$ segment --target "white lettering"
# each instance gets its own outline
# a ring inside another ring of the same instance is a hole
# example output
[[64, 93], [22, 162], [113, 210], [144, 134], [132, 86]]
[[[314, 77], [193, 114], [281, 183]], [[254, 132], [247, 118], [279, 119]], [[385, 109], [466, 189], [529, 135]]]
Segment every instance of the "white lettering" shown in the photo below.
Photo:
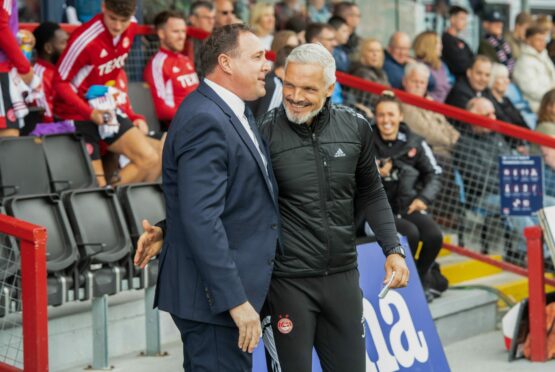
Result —
[[370, 332], [370, 336], [373, 341], [378, 354], [377, 367], [370, 359], [368, 355], [366, 357], [366, 372], [372, 372], [376, 371], [385, 372], [391, 372], [399, 370], [399, 366], [394, 356], [390, 354], [382, 331], [379, 322], [376, 312], [368, 300], [363, 297], [363, 314], [368, 326]]
[[98, 66], [99, 70], [99, 75], [102, 76], [106, 74], [109, 74], [116, 69], [120, 69], [124, 67], [125, 62], [128, 56], [128, 53], [125, 53], [125, 54], [118, 57]]
[[189, 87], [195, 85], [196, 85], [200, 82], [196, 73], [192, 73], [190, 74], [185, 74], [177, 77], [177, 79], [180, 83], [183, 88]]

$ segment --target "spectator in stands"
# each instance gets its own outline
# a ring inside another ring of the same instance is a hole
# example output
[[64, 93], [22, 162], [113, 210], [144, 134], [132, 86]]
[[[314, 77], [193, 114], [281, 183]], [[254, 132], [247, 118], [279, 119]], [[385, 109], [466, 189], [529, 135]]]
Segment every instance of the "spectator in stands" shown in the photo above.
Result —
[[[75, 120], [76, 132], [83, 136], [93, 160], [93, 167], [97, 175], [104, 174], [99, 156], [99, 143], [103, 140], [108, 146], [109, 151], [126, 156], [131, 162], [120, 171], [118, 184], [146, 181], [150, 182], [156, 180], [161, 175], [161, 160], [153, 141], [138, 130], [129, 119], [106, 110], [91, 107], [86, 96], [92, 86], [104, 86], [118, 77], [124, 66], [124, 62], [131, 48], [137, 25], [132, 19], [136, 8], [136, 0], [104, 0], [103, 12], [78, 28], [72, 33], [67, 47], [58, 62], [56, 76], [54, 80], [55, 97], [54, 102], [54, 114], [63, 119]], [[106, 180], [99, 176], [99, 183], [105, 184]]]
[[474, 54], [468, 45], [463, 39], [458, 36], [466, 29], [468, 18], [468, 11], [462, 7], [456, 6], [452, 6], [449, 11], [449, 17], [450, 25], [446, 32], [443, 33], [442, 38], [443, 49], [442, 54], [442, 58], [450, 70], [457, 78], [464, 78], [468, 69], [471, 65], [474, 55]]
[[[446, 164], [450, 162], [451, 158], [451, 150], [460, 137], [460, 133], [448, 122], [444, 115], [420, 108], [413, 105], [406, 104], [402, 104], [402, 108], [404, 121], [409, 127], [413, 133], [423, 137], [432, 148], [434, 153], [440, 161], [440, 164]], [[428, 86], [430, 71], [425, 64], [414, 62], [406, 65], [403, 81], [403, 87], [406, 92], [423, 98], [434, 99], [427, 95], [426, 87]]]
[[36, 41], [36, 53], [37, 59], [34, 67], [35, 73], [40, 79], [44, 95], [36, 102], [37, 106], [44, 109], [43, 122], [50, 122], [54, 121], [53, 112], [53, 103], [54, 97], [53, 82], [56, 71], [56, 64], [66, 47], [69, 35], [57, 23], [49, 22], [43, 22], [33, 31]]
[[271, 4], [262, 2], [255, 4], [251, 11], [250, 18], [250, 26], [254, 29], [255, 33], [260, 39], [264, 48], [270, 50], [274, 35], [276, 23], [276, 20], [274, 12], [274, 8]]
[[351, 55], [357, 52], [360, 40], [360, 37], [356, 33], [356, 29], [360, 23], [361, 15], [358, 5], [353, 2], [343, 1], [335, 4], [333, 15], [344, 19], [346, 23], [349, 28], [349, 38], [346, 44], [347, 48], [347, 53]]
[[309, 0], [308, 13], [309, 18], [312, 22], [321, 23], [327, 23], [331, 16], [331, 13], [327, 5], [325, 0]]
[[277, 52], [286, 46], [290, 46], [295, 47], [299, 45], [300, 43], [298, 39], [297, 35], [294, 31], [288, 30], [284, 30], [277, 32], [272, 42], [271, 47], [271, 51], [277, 54]]
[[510, 83], [509, 70], [506, 66], [498, 63], [494, 63], [491, 70], [490, 80], [488, 85], [491, 91], [494, 105], [496, 110], [496, 117], [500, 120], [526, 128], [526, 129], [530, 129], [520, 112], [506, 96], [507, 91]]
[[506, 66], [510, 72], [513, 70], [515, 62], [510, 45], [503, 37], [503, 31], [504, 23], [500, 12], [496, 11], [493, 11], [486, 14], [483, 24], [483, 28], [485, 32], [484, 38], [480, 42], [478, 54], [484, 55], [490, 58], [494, 62], [500, 63]]
[[160, 41], [160, 49], [149, 61], [144, 71], [144, 79], [149, 85], [158, 118], [164, 128], [168, 128], [182, 101], [199, 86], [199, 79], [190, 60], [183, 53], [186, 37], [186, 25], [184, 16], [180, 12], [170, 11], [165, 11], [160, 13], [155, 17], [154, 26]]
[[[208, 1], [200, 0], [192, 3], [189, 12], [189, 24], [194, 28], [198, 29], [207, 33], [211, 33], [215, 24], [215, 14], [214, 5]], [[202, 68], [200, 60], [200, 55], [203, 39], [194, 37], [190, 37], [187, 41], [190, 46], [186, 48], [192, 52], [188, 54], [194, 56], [194, 67], [201, 79], [203, 76]]]
[[492, 64], [491, 60], [487, 57], [478, 54], [471, 63], [466, 73], [466, 77], [458, 80], [448, 95], [446, 99], [445, 103], [464, 109], [466, 109], [468, 103], [472, 98], [481, 97], [491, 98], [491, 93], [489, 90], [488, 85], [490, 80]]
[[[395, 215], [395, 222], [399, 233], [407, 238], [414, 258], [416, 255], [419, 243], [422, 240], [422, 247], [416, 265], [420, 278], [424, 279], [440, 250], [442, 245], [442, 233], [438, 225], [426, 211], [437, 195], [441, 188], [440, 177], [442, 170], [425, 140], [412, 132], [403, 121], [403, 113], [401, 105], [392, 92], [385, 91], [376, 104], [376, 128], [378, 134], [375, 138], [374, 143], [375, 152], [380, 174], [390, 204]], [[426, 296], [429, 302], [433, 300], [433, 296], [425, 285]]]
[[505, 34], [505, 40], [509, 43], [513, 58], [517, 61], [521, 54], [521, 49], [525, 42], [526, 35], [526, 31], [533, 22], [533, 18], [529, 13], [525, 12], [521, 12], [516, 16], [514, 30]]
[[428, 93], [431, 98], [438, 102], [444, 102], [452, 86], [450, 74], [446, 65], [441, 59], [442, 49], [443, 48], [441, 38], [434, 32], [428, 31], [420, 34], [414, 39], [413, 47], [416, 59], [422, 62], [428, 67], [435, 82], [433, 89], [430, 89]]
[[265, 76], [265, 83], [266, 95], [254, 101], [248, 102], [246, 103], [253, 113], [255, 118], [259, 118], [272, 109], [278, 107], [282, 104], [283, 96], [283, 85], [285, 62], [294, 47], [290, 46], [285, 46], [277, 52], [272, 71]]
[[[332, 55], [337, 44], [335, 36], [335, 31], [333, 27], [328, 24], [318, 23], [316, 24], [312, 24], [308, 26], [305, 34], [307, 43], [318, 43], [325, 47]], [[339, 104], [343, 104], [342, 87], [337, 81], [335, 84], [333, 93], [331, 99], [332, 103]]]
[[546, 32], [540, 27], [535, 25], [528, 28], [526, 32], [526, 43], [522, 48], [522, 54], [515, 66], [513, 73], [513, 79], [523, 93], [524, 97], [529, 103], [533, 111], [537, 113], [541, 99], [545, 93], [555, 87], [555, 67], [548, 54], [546, 48]]
[[304, 5], [298, 0], [284, 0], [276, 3], [275, 8], [276, 28], [278, 31], [281, 30], [286, 29], [286, 25], [288, 21], [292, 18], [300, 16], [304, 17], [306, 12]]
[[[555, 89], [552, 89], [545, 94], [542, 99], [538, 112], [538, 124], [535, 131], [551, 136], [555, 136]], [[533, 155], [539, 155], [548, 156], [550, 162], [549, 167], [555, 170], [555, 149], [544, 146], [540, 146], [536, 144], [532, 144], [529, 152]], [[552, 183], [552, 187], [555, 187], [555, 183]], [[554, 189], [551, 193], [555, 193]], [[555, 178], [552, 180], [555, 182]]]
[[384, 70], [386, 71], [389, 81], [392, 87], [398, 89], [402, 89], [402, 82], [405, 66], [410, 60], [411, 40], [407, 33], [401, 32], [396, 32], [390, 37], [388, 46], [385, 52]]
[[335, 16], [329, 19], [329, 25], [333, 27], [335, 31], [336, 46], [333, 51], [334, 60], [336, 61], [336, 66], [337, 70], [344, 72], [349, 71], [350, 67], [350, 59], [348, 43], [349, 38], [350, 34], [350, 30], [345, 20], [339, 17]]
[[3, 93], [0, 97], [0, 137], [11, 136], [19, 136], [19, 124], [14, 112], [14, 106], [11, 95], [13, 89], [10, 89], [10, 70], [15, 67], [17, 73], [22, 80], [28, 85], [32, 83], [34, 74], [30, 62], [25, 56], [19, 46], [16, 36], [18, 29], [18, 10], [16, 1], [5, 1], [3, 6], [0, 11], [0, 89]]
[[389, 82], [387, 74], [383, 68], [384, 60], [384, 51], [382, 45], [377, 39], [372, 38], [368, 38], [361, 41], [357, 58], [353, 64], [350, 72], [351, 74], [379, 84], [389, 86]]
[[232, 1], [228, 0], [214, 0], [215, 14], [215, 27], [220, 27], [231, 24], [239, 22], [234, 13], [234, 9]]
[[306, 16], [302, 15], [298, 15], [289, 19], [285, 25], [285, 30], [289, 30], [294, 31], [297, 35], [301, 44], [304, 44], [306, 41], [305, 35], [305, 31], [308, 25], [308, 20]]

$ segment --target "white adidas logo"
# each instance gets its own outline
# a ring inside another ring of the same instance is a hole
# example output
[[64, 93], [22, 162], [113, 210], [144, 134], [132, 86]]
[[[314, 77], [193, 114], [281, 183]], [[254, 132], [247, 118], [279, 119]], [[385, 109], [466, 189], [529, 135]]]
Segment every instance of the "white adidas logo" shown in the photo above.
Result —
[[172, 68], [172, 72], [175, 73], [181, 72], [180, 71], [179, 67], [175, 66]]
[[108, 54], [108, 52], [104, 49], [103, 49], [100, 54], [100, 58], [103, 58], [107, 56]]
[[334, 157], [334, 158], [345, 157], [346, 157], [346, 155], [340, 147], [335, 154]]

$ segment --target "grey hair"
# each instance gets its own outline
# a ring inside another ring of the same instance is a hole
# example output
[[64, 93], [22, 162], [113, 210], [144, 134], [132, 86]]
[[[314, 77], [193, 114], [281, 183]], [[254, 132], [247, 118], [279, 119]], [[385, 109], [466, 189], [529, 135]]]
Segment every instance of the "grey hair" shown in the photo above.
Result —
[[430, 71], [428, 67], [424, 64], [420, 62], [412, 62], [407, 64], [404, 70], [404, 76], [406, 77], [410, 76], [412, 72], [417, 72], [421, 73], [425, 75], [428, 80], [430, 76]]
[[507, 66], [504, 65], [499, 63], [493, 63], [492, 66], [490, 78], [488, 85], [490, 89], [493, 87], [497, 78], [502, 75], [506, 75], [508, 78], [510, 74]]
[[493, 103], [488, 99], [484, 97], [474, 97], [467, 103], [466, 110], [470, 112], [474, 112], [472, 111], [481, 104], [484, 104], [490, 106], [494, 109]]
[[312, 43], [309, 43], [298, 46], [293, 50], [286, 59], [285, 70], [290, 62], [304, 64], [313, 64], [321, 66], [323, 70], [327, 88], [328, 87], [336, 82], [335, 74], [336, 70], [336, 63], [331, 53], [324, 47], [320, 44]]

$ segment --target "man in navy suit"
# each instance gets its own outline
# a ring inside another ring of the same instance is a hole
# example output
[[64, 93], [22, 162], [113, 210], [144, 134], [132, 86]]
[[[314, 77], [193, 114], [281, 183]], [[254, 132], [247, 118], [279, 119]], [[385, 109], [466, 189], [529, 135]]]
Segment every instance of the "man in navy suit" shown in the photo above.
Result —
[[201, 85], [183, 101], [170, 127], [164, 149], [163, 160], [163, 185], [166, 202], [166, 236], [160, 259], [160, 266], [154, 306], [170, 313], [180, 331], [184, 347], [184, 367], [186, 371], [250, 371], [252, 367], [252, 352], [259, 342], [261, 330], [259, 313], [266, 297], [271, 278], [278, 237], [278, 214], [275, 183], [266, 146], [260, 137], [250, 113], [245, 107], [244, 101], [257, 99], [265, 94], [264, 80], [269, 68], [260, 40], [245, 26], [237, 24], [216, 29], [207, 40], [201, 54], [202, 67], [206, 77]]

